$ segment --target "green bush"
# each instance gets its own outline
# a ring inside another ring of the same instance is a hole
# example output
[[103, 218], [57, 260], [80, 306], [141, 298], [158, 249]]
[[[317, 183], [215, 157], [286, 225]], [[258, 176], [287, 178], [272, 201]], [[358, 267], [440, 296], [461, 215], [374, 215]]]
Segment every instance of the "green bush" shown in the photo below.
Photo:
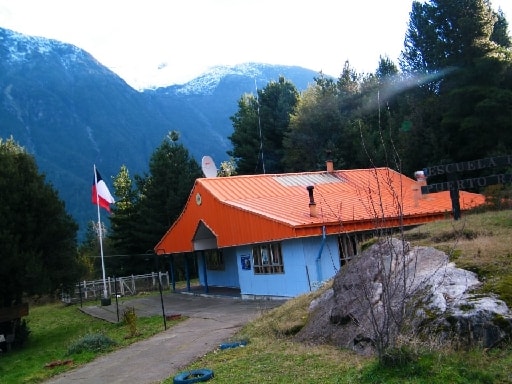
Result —
[[102, 334], [88, 334], [69, 345], [67, 353], [68, 355], [77, 354], [84, 352], [99, 352], [106, 351], [117, 343], [106, 336]]

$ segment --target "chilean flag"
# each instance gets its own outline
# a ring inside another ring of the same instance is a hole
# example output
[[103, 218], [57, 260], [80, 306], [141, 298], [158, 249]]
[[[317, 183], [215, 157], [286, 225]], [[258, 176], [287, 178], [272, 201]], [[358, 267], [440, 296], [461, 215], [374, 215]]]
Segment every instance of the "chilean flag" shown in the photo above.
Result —
[[103, 208], [110, 212], [110, 204], [115, 203], [114, 199], [111, 194], [97, 169], [94, 167], [95, 175], [92, 186], [92, 203], [98, 205]]

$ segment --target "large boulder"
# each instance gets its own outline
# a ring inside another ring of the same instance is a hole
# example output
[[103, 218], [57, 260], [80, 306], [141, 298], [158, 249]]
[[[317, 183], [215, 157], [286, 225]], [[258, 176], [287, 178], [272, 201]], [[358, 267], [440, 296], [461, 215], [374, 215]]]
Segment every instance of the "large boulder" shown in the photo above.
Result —
[[509, 340], [512, 332], [512, 314], [506, 304], [493, 295], [482, 296], [473, 292], [481, 284], [474, 273], [458, 268], [451, 262], [446, 254], [431, 247], [410, 247], [410, 243], [393, 238], [386, 238], [373, 245], [352, 260], [335, 276], [332, 287], [310, 305], [310, 315], [307, 325], [295, 336], [300, 341], [316, 343], [326, 343], [368, 354], [396, 345], [403, 340], [411, 340], [442, 344], [449, 343], [458, 346], [478, 346], [489, 348]]

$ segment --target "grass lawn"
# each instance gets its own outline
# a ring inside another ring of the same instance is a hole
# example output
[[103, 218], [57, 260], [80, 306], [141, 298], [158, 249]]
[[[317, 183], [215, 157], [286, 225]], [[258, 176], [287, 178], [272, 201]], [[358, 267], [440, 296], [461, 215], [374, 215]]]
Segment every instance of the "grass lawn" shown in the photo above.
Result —
[[[89, 362], [99, 355], [151, 336], [163, 331], [163, 321], [161, 315], [148, 318], [140, 318], [136, 320], [138, 335], [130, 338], [130, 331], [126, 323], [114, 324], [94, 318], [81, 312], [78, 305], [65, 306], [61, 303], [50, 304], [30, 307], [29, 314], [26, 318], [31, 332], [25, 346], [21, 349], [13, 349], [9, 352], [0, 354], [0, 384], [37, 383], [54, 375], [69, 369], [74, 366]], [[89, 335], [103, 335], [117, 344], [103, 351], [87, 351], [68, 355], [68, 349], [82, 338]], [[64, 362], [72, 359], [72, 363], [59, 366], [55, 363], [59, 361]], [[49, 369], [45, 366], [52, 363], [57, 366]], [[177, 321], [170, 321], [167, 326], [171, 326]]]
[[[375, 383], [443, 384], [448, 383], [512, 383], [512, 349], [511, 345], [491, 350], [418, 350], [412, 358], [394, 366], [381, 366], [376, 358], [360, 356], [350, 351], [326, 345], [306, 345], [294, 342], [291, 336], [307, 322], [309, 302], [321, 292], [318, 291], [289, 301], [277, 308], [262, 314], [260, 318], [244, 327], [232, 340], [248, 340], [247, 346], [211, 352], [192, 364], [186, 369], [209, 368], [216, 374], [211, 383]], [[67, 356], [67, 350], [72, 343], [87, 334], [102, 333], [116, 342], [118, 348], [163, 330], [161, 317], [138, 319], [140, 336], [127, 340], [128, 329], [125, 324], [110, 324], [82, 314], [77, 307], [54, 304], [30, 308], [29, 325], [32, 332], [25, 348], [0, 355], [0, 383], [35, 383], [70, 367], [45, 368], [45, 363], [72, 358], [75, 365], [92, 360], [98, 353], [84, 353]], [[496, 292], [512, 307], [512, 210], [466, 215], [459, 221], [448, 220], [420, 226], [406, 232], [406, 239], [414, 245], [434, 246], [446, 252], [457, 265], [476, 272], [483, 281], [481, 292]], [[169, 377], [164, 383], [171, 384], [174, 377]]]

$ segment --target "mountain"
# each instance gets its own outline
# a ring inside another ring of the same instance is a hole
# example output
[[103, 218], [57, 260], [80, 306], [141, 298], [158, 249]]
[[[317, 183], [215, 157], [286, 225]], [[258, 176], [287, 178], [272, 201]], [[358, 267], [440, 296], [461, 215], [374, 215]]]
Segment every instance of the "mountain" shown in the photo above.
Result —
[[228, 159], [226, 151], [232, 148], [228, 136], [232, 134], [233, 128], [230, 118], [238, 109], [238, 101], [243, 94], [248, 93], [255, 94], [257, 89], [262, 89], [271, 81], [277, 81], [281, 75], [290, 80], [300, 91], [305, 89], [319, 73], [299, 67], [281, 66], [253, 63], [247, 63], [243, 65], [216, 67], [184, 85], [178, 85], [152, 90], [147, 90], [142, 93], [150, 99], [150, 104], [158, 108], [158, 112], [164, 116], [180, 133], [182, 141], [196, 159], [200, 160], [206, 154], [210, 155], [218, 163]]
[[112, 188], [112, 179], [124, 163], [132, 175], [146, 173], [150, 156], [170, 130], [180, 131], [180, 140], [198, 161], [207, 153], [218, 163], [228, 159], [226, 152], [232, 147], [228, 137], [233, 131], [230, 118], [238, 109], [238, 101], [244, 93], [253, 93], [282, 76], [291, 81], [299, 91], [305, 89], [318, 73], [305, 68], [251, 63], [228, 67], [216, 67], [186, 84], [141, 91], [134, 90], [122, 79], [80, 48], [54, 40], [24, 35], [0, 27], [0, 138], [12, 137], [34, 155], [40, 170], [55, 187], [69, 212], [80, 225], [80, 238], [84, 233], [88, 221], [96, 220], [96, 211], [91, 202], [91, 186], [93, 178], [93, 163], [97, 166], [107, 184]]

